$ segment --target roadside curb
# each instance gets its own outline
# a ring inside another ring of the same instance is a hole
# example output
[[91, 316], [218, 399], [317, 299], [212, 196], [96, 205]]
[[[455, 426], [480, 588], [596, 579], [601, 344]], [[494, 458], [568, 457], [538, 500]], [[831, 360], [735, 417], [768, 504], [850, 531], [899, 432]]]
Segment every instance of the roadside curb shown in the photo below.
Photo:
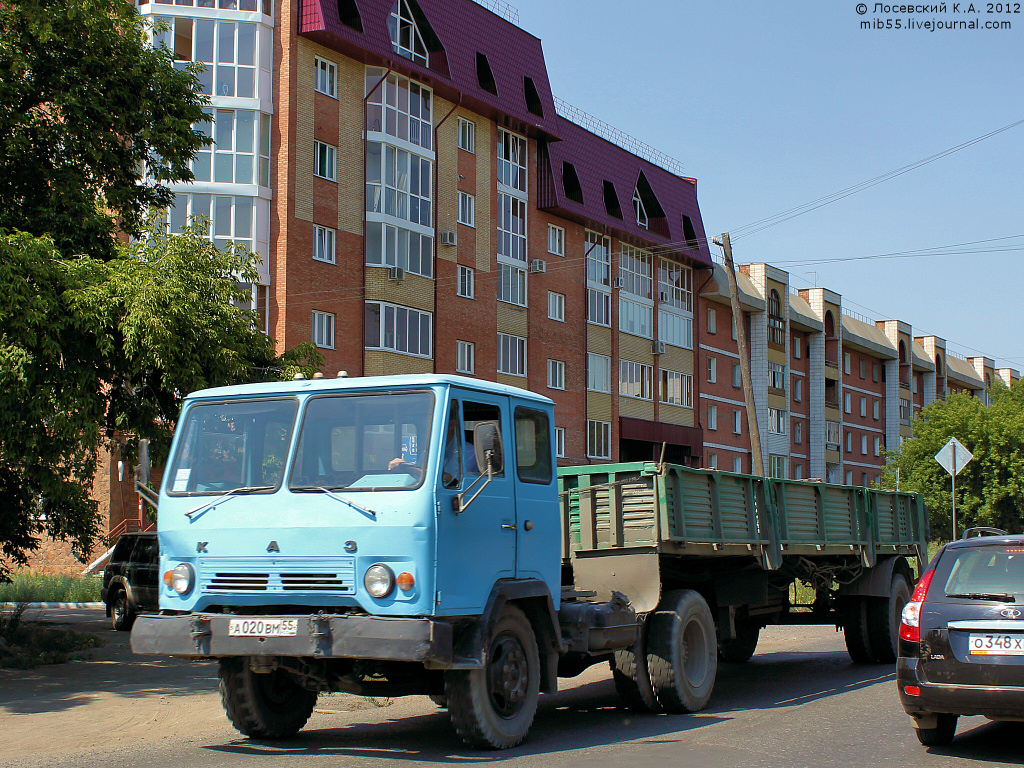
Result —
[[31, 602], [27, 603], [11, 602], [0, 603], [0, 610], [13, 610], [23, 605], [26, 609], [92, 609], [105, 608], [104, 603], [100, 602], [81, 602], [77, 603], [59, 602]]

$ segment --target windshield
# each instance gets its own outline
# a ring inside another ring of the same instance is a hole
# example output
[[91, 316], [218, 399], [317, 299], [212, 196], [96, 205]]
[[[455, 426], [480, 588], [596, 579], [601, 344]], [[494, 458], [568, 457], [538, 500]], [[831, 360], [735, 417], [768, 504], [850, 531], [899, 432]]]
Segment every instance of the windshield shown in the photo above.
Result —
[[304, 411], [297, 450], [289, 482], [291, 490], [354, 490], [406, 489], [418, 487], [423, 482], [434, 399], [430, 392], [391, 393], [326, 396], [311, 399]]
[[172, 461], [167, 493], [171, 495], [217, 495], [240, 489], [274, 491], [282, 481], [297, 405], [296, 399], [268, 399], [268, 400], [198, 404], [189, 409], [183, 424], [179, 426], [180, 437]]
[[1024, 547], [1003, 545], [963, 548], [948, 548], [944, 553], [937, 567], [936, 582], [945, 584], [945, 596], [1014, 595], [1024, 594]]

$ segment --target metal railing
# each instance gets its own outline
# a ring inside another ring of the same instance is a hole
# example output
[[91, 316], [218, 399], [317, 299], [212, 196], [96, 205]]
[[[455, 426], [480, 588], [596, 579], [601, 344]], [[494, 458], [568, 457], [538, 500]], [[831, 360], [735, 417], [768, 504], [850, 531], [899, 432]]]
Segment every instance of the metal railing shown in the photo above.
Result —
[[484, 7], [513, 24], [519, 27], [519, 11], [511, 5], [501, 0], [475, 0], [476, 3]]

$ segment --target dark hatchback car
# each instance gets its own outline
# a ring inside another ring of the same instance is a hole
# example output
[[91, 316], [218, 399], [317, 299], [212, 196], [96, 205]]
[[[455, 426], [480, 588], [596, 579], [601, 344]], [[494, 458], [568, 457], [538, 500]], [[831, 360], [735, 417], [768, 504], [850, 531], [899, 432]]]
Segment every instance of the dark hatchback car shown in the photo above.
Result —
[[130, 631], [138, 612], [158, 610], [158, 585], [159, 551], [156, 533], [132, 533], [122, 535], [116, 544], [110, 559], [104, 570], [100, 599], [106, 604], [106, 615], [112, 619], [115, 630]]
[[897, 667], [897, 681], [902, 706], [913, 718], [919, 740], [928, 747], [949, 744], [954, 738], [959, 715], [981, 715], [994, 720], [1024, 719], [1024, 535], [1011, 535], [996, 529], [968, 529], [963, 538], [945, 545], [936, 555], [902, 612]]

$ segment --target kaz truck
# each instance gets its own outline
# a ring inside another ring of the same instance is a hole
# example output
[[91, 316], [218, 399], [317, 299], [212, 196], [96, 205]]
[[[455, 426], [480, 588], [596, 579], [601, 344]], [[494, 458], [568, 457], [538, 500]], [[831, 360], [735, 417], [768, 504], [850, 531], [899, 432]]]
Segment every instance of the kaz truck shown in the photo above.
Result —
[[235, 728], [252, 737], [279, 738], [296, 734], [310, 717], [319, 692], [337, 691], [369, 696], [427, 695], [448, 710], [456, 732], [470, 745], [502, 749], [522, 742], [534, 718], [540, 693], [556, 691], [558, 678], [574, 676], [595, 663], [608, 662], [624, 704], [639, 711], [691, 712], [707, 706], [720, 662], [743, 662], [754, 653], [760, 628], [776, 622], [842, 625], [851, 657], [860, 662], [893, 662], [901, 610], [913, 580], [909, 560], [925, 556], [927, 518], [917, 495], [800, 481], [784, 481], [649, 462], [555, 468], [553, 401], [524, 390], [455, 375], [307, 379], [194, 392], [184, 403], [159, 495], [160, 613], [138, 617], [130, 639], [135, 653], [218, 660], [221, 700]]

